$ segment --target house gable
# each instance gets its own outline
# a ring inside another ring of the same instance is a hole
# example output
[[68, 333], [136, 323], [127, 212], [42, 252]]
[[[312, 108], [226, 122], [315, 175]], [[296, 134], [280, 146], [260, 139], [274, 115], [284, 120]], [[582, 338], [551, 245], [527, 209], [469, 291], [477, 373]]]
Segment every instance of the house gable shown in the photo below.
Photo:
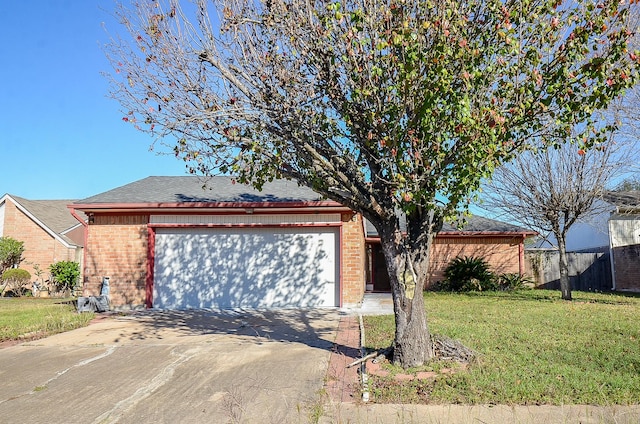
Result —
[[[59, 234], [56, 230], [67, 226], [75, 226], [73, 218], [65, 206], [72, 201], [33, 201], [6, 194], [0, 201], [2, 209], [2, 235], [13, 238], [24, 243], [23, 261], [20, 267], [29, 271], [35, 280], [39, 268], [42, 272], [41, 276], [43, 280], [48, 278], [48, 269], [51, 264], [63, 260], [81, 262], [81, 254], [82, 246], [75, 243], [63, 235]], [[53, 228], [46, 224], [52, 224]], [[68, 217], [63, 216], [68, 213]]]
[[73, 202], [73, 200], [29, 200], [17, 196], [5, 195], [0, 201], [4, 207], [8, 201], [46, 233], [67, 248], [81, 247], [83, 243], [76, 243], [65, 236], [65, 232], [74, 229], [80, 225], [67, 209], [67, 205]]
[[4, 230], [5, 212], [5, 201], [1, 200], [0, 201], [0, 237], [4, 237]]

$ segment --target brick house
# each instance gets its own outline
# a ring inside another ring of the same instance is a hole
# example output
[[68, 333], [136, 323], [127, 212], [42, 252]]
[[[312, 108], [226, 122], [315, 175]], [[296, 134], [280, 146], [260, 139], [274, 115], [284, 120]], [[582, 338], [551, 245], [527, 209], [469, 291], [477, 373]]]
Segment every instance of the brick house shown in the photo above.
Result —
[[42, 279], [47, 279], [49, 275], [48, 269], [51, 264], [60, 261], [73, 261], [81, 263], [84, 240], [84, 228], [72, 215], [66, 206], [74, 200], [30, 200], [7, 194], [0, 198], [0, 236], [13, 238], [24, 243], [23, 261], [19, 267], [30, 272], [35, 281], [37, 267], [43, 271]]
[[[435, 238], [430, 257], [429, 287], [444, 279], [444, 271], [450, 262], [457, 257], [482, 257], [487, 261], [493, 271], [497, 273], [515, 273], [525, 275], [524, 242], [526, 238], [534, 236], [536, 233], [516, 226], [474, 215], [469, 218], [464, 228], [460, 229], [454, 227], [450, 224], [445, 223], [442, 229]], [[370, 223], [365, 226], [368, 257], [367, 281], [369, 290], [384, 292], [390, 290], [386, 267], [377, 232]]]
[[[87, 214], [84, 280], [84, 295], [98, 295], [103, 278], [109, 277], [111, 305], [117, 308], [145, 306], [166, 309], [204, 308], [341, 307], [359, 303], [374, 274], [380, 277], [379, 262], [376, 258], [376, 237], [359, 214], [292, 181], [278, 180], [265, 184], [261, 192], [233, 182], [230, 177], [213, 177], [206, 180], [206, 190], [200, 177], [150, 177], [71, 204], [69, 209]], [[501, 269], [511, 272], [522, 270], [521, 254], [526, 231], [454, 231], [443, 232], [436, 242], [441, 262], [460, 254], [485, 254]]]
[[621, 192], [608, 192], [605, 196], [605, 200], [614, 206], [608, 221], [612, 270], [613, 290], [640, 292], [640, 191], [633, 190]]

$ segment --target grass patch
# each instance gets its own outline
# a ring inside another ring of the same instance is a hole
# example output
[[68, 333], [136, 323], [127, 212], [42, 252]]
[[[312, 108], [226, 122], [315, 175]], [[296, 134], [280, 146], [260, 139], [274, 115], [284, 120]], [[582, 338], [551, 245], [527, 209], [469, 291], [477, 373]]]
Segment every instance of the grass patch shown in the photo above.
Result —
[[[430, 331], [459, 340], [466, 346], [481, 354], [481, 360], [464, 371], [449, 375], [441, 375], [431, 382], [413, 382], [398, 384], [391, 378], [373, 377], [370, 386], [376, 402], [460, 403], [469, 404], [568, 404], [621, 405], [636, 404], [640, 398], [640, 297], [615, 294], [598, 294], [575, 292], [573, 302], [561, 301], [559, 291], [524, 290], [519, 292], [445, 293], [428, 292], [424, 294]], [[367, 349], [383, 348], [393, 343], [394, 316], [372, 316], [364, 318]], [[388, 369], [393, 373], [402, 370], [389, 364]], [[423, 369], [434, 369], [439, 365], [431, 364]]]
[[86, 326], [94, 318], [94, 313], [86, 313], [78, 314], [75, 307], [71, 302], [49, 298], [0, 298], [0, 341], [15, 340], [32, 340]]

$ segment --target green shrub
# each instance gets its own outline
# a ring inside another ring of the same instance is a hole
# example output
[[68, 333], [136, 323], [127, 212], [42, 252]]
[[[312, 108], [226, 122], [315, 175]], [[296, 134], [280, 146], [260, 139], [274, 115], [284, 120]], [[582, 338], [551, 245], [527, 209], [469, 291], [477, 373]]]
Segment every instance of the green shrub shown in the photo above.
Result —
[[498, 278], [498, 285], [500, 290], [507, 291], [518, 290], [523, 289], [534, 283], [531, 279], [526, 276], [521, 275], [517, 273], [507, 273], [505, 274], [501, 274]]
[[0, 295], [14, 296], [13, 297], [26, 295], [29, 290], [27, 287], [30, 282], [31, 276], [29, 272], [23, 269], [16, 268], [12, 268], [2, 272], [2, 291], [0, 291]]
[[9, 237], [0, 237], [0, 274], [4, 273], [7, 270], [18, 266], [22, 260], [22, 255], [24, 251], [24, 243]]
[[491, 272], [488, 263], [482, 258], [464, 256], [466, 257], [457, 257], [451, 261], [445, 270], [445, 281], [441, 283], [439, 289], [449, 291], [481, 291], [496, 290], [498, 287], [496, 276]]
[[76, 285], [80, 276], [79, 264], [77, 262], [67, 261], [60, 261], [50, 265], [49, 269], [51, 273], [53, 282], [57, 291], [61, 292], [73, 289]]
[[26, 280], [27, 282], [30, 280], [31, 276], [29, 272], [23, 269], [17, 268], [13, 268], [7, 270], [3, 272], [2, 276], [2, 280], [16, 279], [17, 280]]

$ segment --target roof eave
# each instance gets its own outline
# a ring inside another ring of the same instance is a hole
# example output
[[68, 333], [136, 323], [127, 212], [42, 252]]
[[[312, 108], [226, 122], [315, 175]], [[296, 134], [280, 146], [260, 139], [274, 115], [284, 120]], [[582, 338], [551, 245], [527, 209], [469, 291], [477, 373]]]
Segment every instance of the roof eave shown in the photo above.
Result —
[[464, 237], [473, 236], [519, 236], [530, 237], [535, 236], [539, 233], [532, 231], [442, 231], [438, 233], [438, 235], [455, 236], [466, 236]]
[[324, 211], [343, 212], [347, 212], [351, 209], [333, 201], [299, 201], [295, 202], [190, 202], [168, 203], [80, 203], [69, 205], [69, 208], [82, 211], [86, 213], [98, 213], [102, 212], [119, 213], [135, 212], [142, 213], [157, 213], [178, 212], [183, 213], [188, 211], [209, 212], [218, 212], [233, 211], [251, 209], [258, 210], [281, 211], [285, 212], [289, 210], [303, 211], [307, 210], [311, 211], [320, 209]]
[[[453, 237], [524, 237], [524, 238], [536, 236], [538, 233], [530, 231], [443, 231], [436, 234], [436, 237], [440, 236]], [[376, 242], [380, 240], [379, 235], [367, 235], [366, 240], [368, 242]]]
[[625, 215], [636, 214], [640, 213], [640, 207], [636, 206], [623, 205], [620, 205], [616, 206], [616, 213], [620, 215]]

